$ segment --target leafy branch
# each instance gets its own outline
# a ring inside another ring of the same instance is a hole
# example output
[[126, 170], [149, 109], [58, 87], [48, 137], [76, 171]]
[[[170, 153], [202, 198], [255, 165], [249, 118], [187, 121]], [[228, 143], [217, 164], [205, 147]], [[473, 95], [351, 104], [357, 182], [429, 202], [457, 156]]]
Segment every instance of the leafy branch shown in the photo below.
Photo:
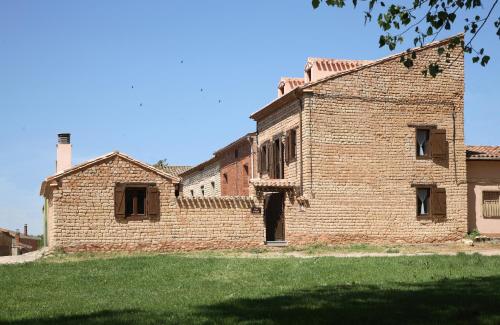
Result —
[[[492, 20], [492, 15], [497, 6], [499, 0], [489, 1], [487, 7], [483, 7], [483, 0], [412, 0], [410, 5], [401, 5], [393, 3], [387, 3], [381, 0], [351, 0], [353, 8], [357, 8], [364, 5], [365, 24], [371, 21], [376, 14], [378, 26], [382, 29], [383, 33], [379, 38], [379, 47], [386, 47], [393, 52], [399, 44], [403, 43], [406, 36], [412, 32], [414, 46], [422, 46], [429, 40], [434, 41], [445, 30], [451, 30], [453, 26], [458, 25], [457, 18], [459, 14], [466, 17], [462, 26], [464, 35], [469, 37], [467, 43], [459, 37], [453, 38], [446, 47], [436, 48], [440, 57], [444, 56], [445, 65], [439, 60], [430, 63], [421, 73], [434, 77], [453, 64], [463, 53], [472, 54], [472, 63], [478, 63], [482, 66], [486, 66], [490, 60], [490, 56], [486, 54], [484, 48], [476, 49], [473, 42], [488, 21]], [[346, 0], [312, 0], [312, 6], [316, 9], [322, 3], [332, 7], [342, 8], [346, 6]], [[408, 68], [412, 67], [417, 56], [416, 51], [408, 50], [401, 56], [401, 62]], [[500, 17], [492, 23], [500, 40]], [[457, 57], [451, 58], [451, 52], [458, 46], [461, 50]], [[481, 10], [487, 9], [486, 16], [481, 16]]]

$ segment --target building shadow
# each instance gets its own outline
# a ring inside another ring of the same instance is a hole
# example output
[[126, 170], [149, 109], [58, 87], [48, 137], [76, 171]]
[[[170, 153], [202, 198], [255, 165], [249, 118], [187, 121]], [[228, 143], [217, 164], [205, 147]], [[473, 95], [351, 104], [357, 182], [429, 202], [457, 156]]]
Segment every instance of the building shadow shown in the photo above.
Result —
[[358, 285], [354, 283], [337, 286], [322, 287], [263, 298], [251, 298], [230, 300], [218, 304], [201, 307], [199, 313], [214, 323], [285, 324], [435, 324], [500, 324], [500, 276], [469, 279], [449, 280], [419, 284], [409, 283], [395, 284], [395, 289], [383, 289], [377, 286]]

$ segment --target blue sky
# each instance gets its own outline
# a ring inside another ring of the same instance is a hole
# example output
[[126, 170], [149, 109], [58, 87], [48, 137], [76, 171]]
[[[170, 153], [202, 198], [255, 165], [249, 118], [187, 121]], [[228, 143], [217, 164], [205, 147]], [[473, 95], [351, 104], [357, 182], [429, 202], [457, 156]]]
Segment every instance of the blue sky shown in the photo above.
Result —
[[[16, 1], [5, 0], [0, 2], [0, 110], [2, 123], [0, 129], [0, 227], [15, 229], [27, 222], [34, 233], [42, 233], [41, 213], [42, 201], [38, 194], [41, 181], [54, 172], [56, 135], [62, 132], [72, 132], [73, 162], [78, 163], [114, 150], [119, 150], [151, 164], [165, 157], [170, 164], [196, 164], [208, 158], [212, 152], [256, 127], [247, 116], [276, 97], [277, 82], [281, 76], [302, 76], [307, 56], [361, 59], [375, 59], [390, 54], [387, 50], [378, 48], [379, 30], [375, 23], [364, 25], [362, 10], [321, 8], [313, 11], [309, 0], [239, 1], [68, 1]], [[477, 39], [477, 44], [486, 48], [492, 58], [486, 70], [466, 60], [465, 132], [467, 144], [500, 144], [500, 110], [498, 98], [500, 67], [500, 42], [488, 25]]]

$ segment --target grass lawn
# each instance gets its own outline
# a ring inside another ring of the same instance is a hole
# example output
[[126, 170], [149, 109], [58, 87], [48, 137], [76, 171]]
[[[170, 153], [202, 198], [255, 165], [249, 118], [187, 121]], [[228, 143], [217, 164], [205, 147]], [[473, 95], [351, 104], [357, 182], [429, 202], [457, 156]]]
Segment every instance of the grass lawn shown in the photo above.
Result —
[[225, 258], [209, 256], [169, 255], [145, 255], [105, 258], [88, 257], [83, 259], [59, 257], [28, 264], [0, 266], [0, 324], [115, 324], [202, 323], [309, 323], [389, 323], [396, 324], [437, 323], [475, 323], [500, 324], [500, 257], [468, 256], [461, 254], [456, 256], [336, 258], [330, 257], [306, 258]]

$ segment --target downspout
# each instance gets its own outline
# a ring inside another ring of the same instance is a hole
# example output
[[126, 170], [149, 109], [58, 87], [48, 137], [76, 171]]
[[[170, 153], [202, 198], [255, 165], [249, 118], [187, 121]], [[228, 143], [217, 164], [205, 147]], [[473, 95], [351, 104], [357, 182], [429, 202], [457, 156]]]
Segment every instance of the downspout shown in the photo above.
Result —
[[303, 121], [302, 117], [303, 111], [303, 106], [302, 97], [297, 100], [299, 101], [300, 109], [299, 119], [300, 137], [300, 196], [303, 196], [303, 160], [304, 162], [303, 155]]
[[251, 179], [255, 178], [254, 177], [254, 156], [253, 143], [253, 139], [250, 135], [249, 137], [248, 135], [247, 140], [250, 144], [250, 157], [251, 157], [250, 161], [251, 175]]

